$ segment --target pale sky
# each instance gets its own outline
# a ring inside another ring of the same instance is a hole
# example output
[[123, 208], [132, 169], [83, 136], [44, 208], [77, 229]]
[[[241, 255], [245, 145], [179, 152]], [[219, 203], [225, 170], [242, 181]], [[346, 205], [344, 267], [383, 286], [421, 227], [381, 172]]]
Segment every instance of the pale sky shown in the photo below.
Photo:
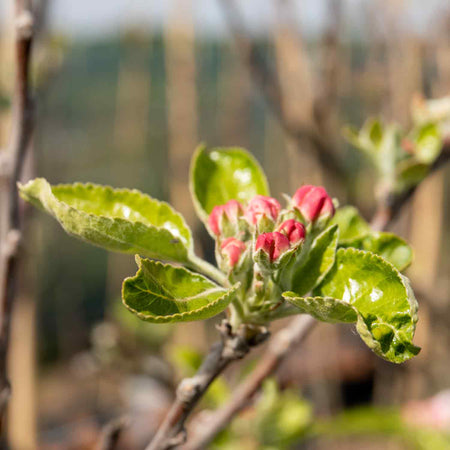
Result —
[[[170, 15], [171, 9], [182, 0], [48, 0], [50, 4], [50, 14], [49, 21], [51, 29], [73, 36], [87, 36], [118, 33], [128, 25], [139, 25], [149, 29], [161, 27]], [[407, 13], [404, 17], [405, 24], [411, 25], [415, 31], [422, 32], [432, 28], [433, 21], [441, 11], [450, 9], [450, 0], [403, 0]], [[226, 28], [218, 0], [183, 0], [191, 3], [196, 32], [210, 34], [223, 34]], [[257, 32], [266, 32], [274, 22], [274, 0], [242, 0], [237, 1], [250, 28]], [[292, 0], [296, 6], [296, 20], [301, 26], [302, 31], [306, 33], [320, 32], [326, 20], [326, 0]], [[365, 27], [361, 20], [363, 8], [371, 3], [386, 4], [394, 0], [343, 0], [346, 8], [346, 29], [356, 29]], [[7, 16], [6, 12], [14, 0], [0, 0], [0, 21], [4, 21]]]

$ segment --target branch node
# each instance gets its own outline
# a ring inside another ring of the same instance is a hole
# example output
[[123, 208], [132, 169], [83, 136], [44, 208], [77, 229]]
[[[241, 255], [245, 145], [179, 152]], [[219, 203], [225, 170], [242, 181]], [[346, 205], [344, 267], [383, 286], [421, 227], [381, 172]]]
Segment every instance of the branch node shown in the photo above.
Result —
[[186, 378], [181, 381], [177, 389], [176, 395], [179, 400], [185, 404], [189, 404], [200, 392], [201, 386], [200, 375], [189, 378]]
[[187, 439], [187, 432], [185, 428], [183, 428], [177, 435], [167, 441], [166, 448], [167, 449], [173, 448], [183, 444], [186, 443]]
[[5, 237], [4, 244], [2, 249], [2, 253], [5, 257], [9, 257], [16, 254], [20, 243], [22, 234], [21, 234], [20, 230], [16, 229], [10, 229]]
[[0, 178], [5, 178], [9, 177], [12, 171], [12, 162], [5, 150], [0, 150]]
[[28, 10], [23, 10], [17, 17], [15, 21], [16, 28], [18, 37], [22, 39], [30, 39], [33, 35], [34, 22], [32, 13]]

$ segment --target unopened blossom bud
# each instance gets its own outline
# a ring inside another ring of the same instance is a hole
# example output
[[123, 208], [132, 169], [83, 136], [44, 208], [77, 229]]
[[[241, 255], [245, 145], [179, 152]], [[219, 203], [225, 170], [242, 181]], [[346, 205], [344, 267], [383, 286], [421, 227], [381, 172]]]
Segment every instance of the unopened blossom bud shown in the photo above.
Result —
[[261, 219], [266, 218], [274, 222], [278, 217], [281, 207], [280, 203], [275, 199], [267, 196], [259, 195], [255, 195], [249, 203], [245, 211], [244, 215], [248, 223], [252, 225], [256, 225]]
[[290, 248], [289, 239], [285, 235], [278, 232], [271, 232], [269, 233], [264, 233], [259, 235], [256, 242], [255, 247], [255, 251], [262, 249], [269, 257], [271, 262], [272, 262], [278, 259], [282, 253], [283, 253]]
[[333, 216], [335, 211], [332, 200], [324, 188], [320, 186], [306, 185], [297, 190], [292, 199], [294, 205], [300, 212], [304, 218], [310, 222], [313, 222], [320, 218], [329, 218]]
[[306, 233], [305, 226], [301, 223], [293, 219], [290, 219], [285, 221], [279, 226], [277, 231], [285, 235], [288, 239], [291, 244], [296, 244], [304, 240]]
[[213, 233], [217, 236], [221, 235], [223, 231], [223, 221], [226, 220], [231, 224], [236, 225], [239, 217], [243, 214], [243, 207], [237, 200], [231, 200], [226, 203], [227, 204], [215, 206], [211, 212], [208, 219], [208, 223], [209, 227]]
[[221, 244], [221, 250], [222, 254], [226, 257], [228, 261], [228, 265], [232, 268], [237, 264], [242, 254], [246, 249], [245, 243], [233, 237], [231, 237], [224, 240]]
[[407, 138], [403, 138], [401, 142], [401, 146], [406, 152], [410, 154], [414, 154], [415, 152], [415, 146], [413, 141]]

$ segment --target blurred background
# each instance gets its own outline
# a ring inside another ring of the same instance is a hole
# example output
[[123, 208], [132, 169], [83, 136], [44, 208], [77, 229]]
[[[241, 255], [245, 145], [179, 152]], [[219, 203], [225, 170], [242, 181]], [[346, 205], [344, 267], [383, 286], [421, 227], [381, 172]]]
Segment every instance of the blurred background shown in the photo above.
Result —
[[[359, 126], [371, 115], [408, 127], [412, 102], [450, 95], [450, 6], [447, 0], [288, 0], [168, 0], [162, 3], [133, 0], [86, 1], [35, 0], [38, 30], [33, 69], [38, 121], [26, 177], [44, 176], [52, 183], [83, 181], [140, 189], [154, 197], [171, 201], [195, 231], [198, 253], [213, 261], [213, 244], [195, 216], [187, 187], [189, 160], [199, 141], [212, 146], [240, 146], [249, 149], [265, 167], [274, 197], [293, 192], [301, 183], [322, 184], [344, 204], [355, 203], [369, 221], [374, 210], [374, 175], [364, 159], [341, 137], [344, 124]], [[193, 371], [215, 336], [214, 322], [170, 325], [148, 325], [129, 313], [120, 303], [120, 288], [123, 278], [135, 273], [134, 257], [108, 253], [68, 237], [53, 219], [36, 211], [29, 211], [19, 297], [14, 313], [10, 367], [13, 390], [8, 419], [9, 440], [13, 449], [94, 449], [103, 423], [127, 413], [131, 423], [122, 437], [121, 448], [142, 448], [170, 403], [177, 380]], [[399, 367], [376, 358], [349, 327], [321, 324], [276, 375], [278, 383], [268, 382], [258, 403], [244, 412], [247, 420], [238, 422], [210, 448], [225, 449], [291, 448], [308, 449], [450, 449], [450, 393], [450, 246], [449, 167], [426, 179], [393, 228], [413, 245], [416, 260], [406, 274], [412, 279], [421, 308], [415, 343], [423, 348], [418, 357]], [[10, 104], [14, 70], [12, 51], [12, 0], [0, 0], [0, 147], [6, 143], [10, 121]], [[235, 366], [215, 386], [203, 407], [215, 407], [225, 401], [236, 382], [248, 372], [258, 355], [257, 351], [250, 360]], [[326, 146], [339, 160], [344, 174], [326, 170], [316, 154], [318, 144]], [[275, 102], [263, 94], [274, 79], [280, 94]], [[286, 325], [282, 321], [273, 325], [274, 330]], [[280, 108], [286, 126], [279, 124]]]

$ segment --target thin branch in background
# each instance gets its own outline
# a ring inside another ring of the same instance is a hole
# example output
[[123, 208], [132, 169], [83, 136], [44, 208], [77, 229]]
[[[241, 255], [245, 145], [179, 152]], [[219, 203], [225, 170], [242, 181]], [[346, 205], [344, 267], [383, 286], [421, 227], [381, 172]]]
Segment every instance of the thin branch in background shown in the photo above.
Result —
[[223, 430], [239, 412], [249, 405], [252, 398], [260, 388], [266, 378], [275, 372], [283, 361], [298, 345], [304, 341], [317, 322], [310, 315], [301, 315], [291, 321], [290, 325], [276, 334], [271, 340], [269, 347], [261, 359], [256, 367], [245, 381], [235, 390], [233, 395], [229, 402], [198, 427], [202, 430], [195, 435], [194, 429], [194, 439], [182, 448], [186, 450], [204, 449], [212, 442], [219, 432]]
[[128, 417], [124, 416], [113, 420], [106, 424], [102, 431], [98, 445], [96, 446], [96, 450], [115, 450], [124, 429], [129, 426], [130, 420]]
[[16, 185], [20, 178], [24, 163], [27, 149], [31, 141], [33, 126], [33, 109], [30, 84], [30, 67], [33, 36], [33, 15], [30, 0], [16, 0], [15, 7], [15, 49], [16, 69], [15, 88], [13, 102], [13, 109], [12, 132], [9, 146], [5, 155], [7, 163], [5, 176], [8, 182], [8, 203], [1, 205], [1, 213], [8, 216], [7, 230], [1, 246], [0, 264], [1, 274], [0, 325], [0, 423], [10, 395], [10, 387], [7, 374], [7, 364], [12, 306], [15, 298], [18, 272], [19, 246], [21, 239], [21, 216], [19, 208], [19, 199]]
[[249, 68], [251, 74], [256, 84], [259, 88], [267, 103], [285, 131], [300, 145], [302, 141], [306, 140], [310, 142], [315, 150], [318, 159], [324, 169], [341, 182], [345, 181], [345, 170], [341, 161], [331, 143], [324, 139], [323, 135], [314, 126], [306, 125], [297, 120], [293, 121], [286, 113], [280, 84], [277, 73], [262, 54], [256, 45], [248, 37], [248, 33], [234, 0], [220, 0], [232, 35], [235, 40], [237, 48], [243, 60]]
[[186, 432], [184, 426], [187, 419], [214, 380], [234, 361], [242, 358], [250, 351], [251, 347], [258, 345], [267, 339], [268, 333], [264, 327], [252, 330], [243, 325], [236, 333], [232, 333], [229, 324], [225, 321], [218, 327], [223, 340], [214, 344], [194, 377], [182, 380], [177, 389], [175, 400], [153, 439], [145, 450], [164, 450], [176, 447], [184, 443], [186, 439]]

